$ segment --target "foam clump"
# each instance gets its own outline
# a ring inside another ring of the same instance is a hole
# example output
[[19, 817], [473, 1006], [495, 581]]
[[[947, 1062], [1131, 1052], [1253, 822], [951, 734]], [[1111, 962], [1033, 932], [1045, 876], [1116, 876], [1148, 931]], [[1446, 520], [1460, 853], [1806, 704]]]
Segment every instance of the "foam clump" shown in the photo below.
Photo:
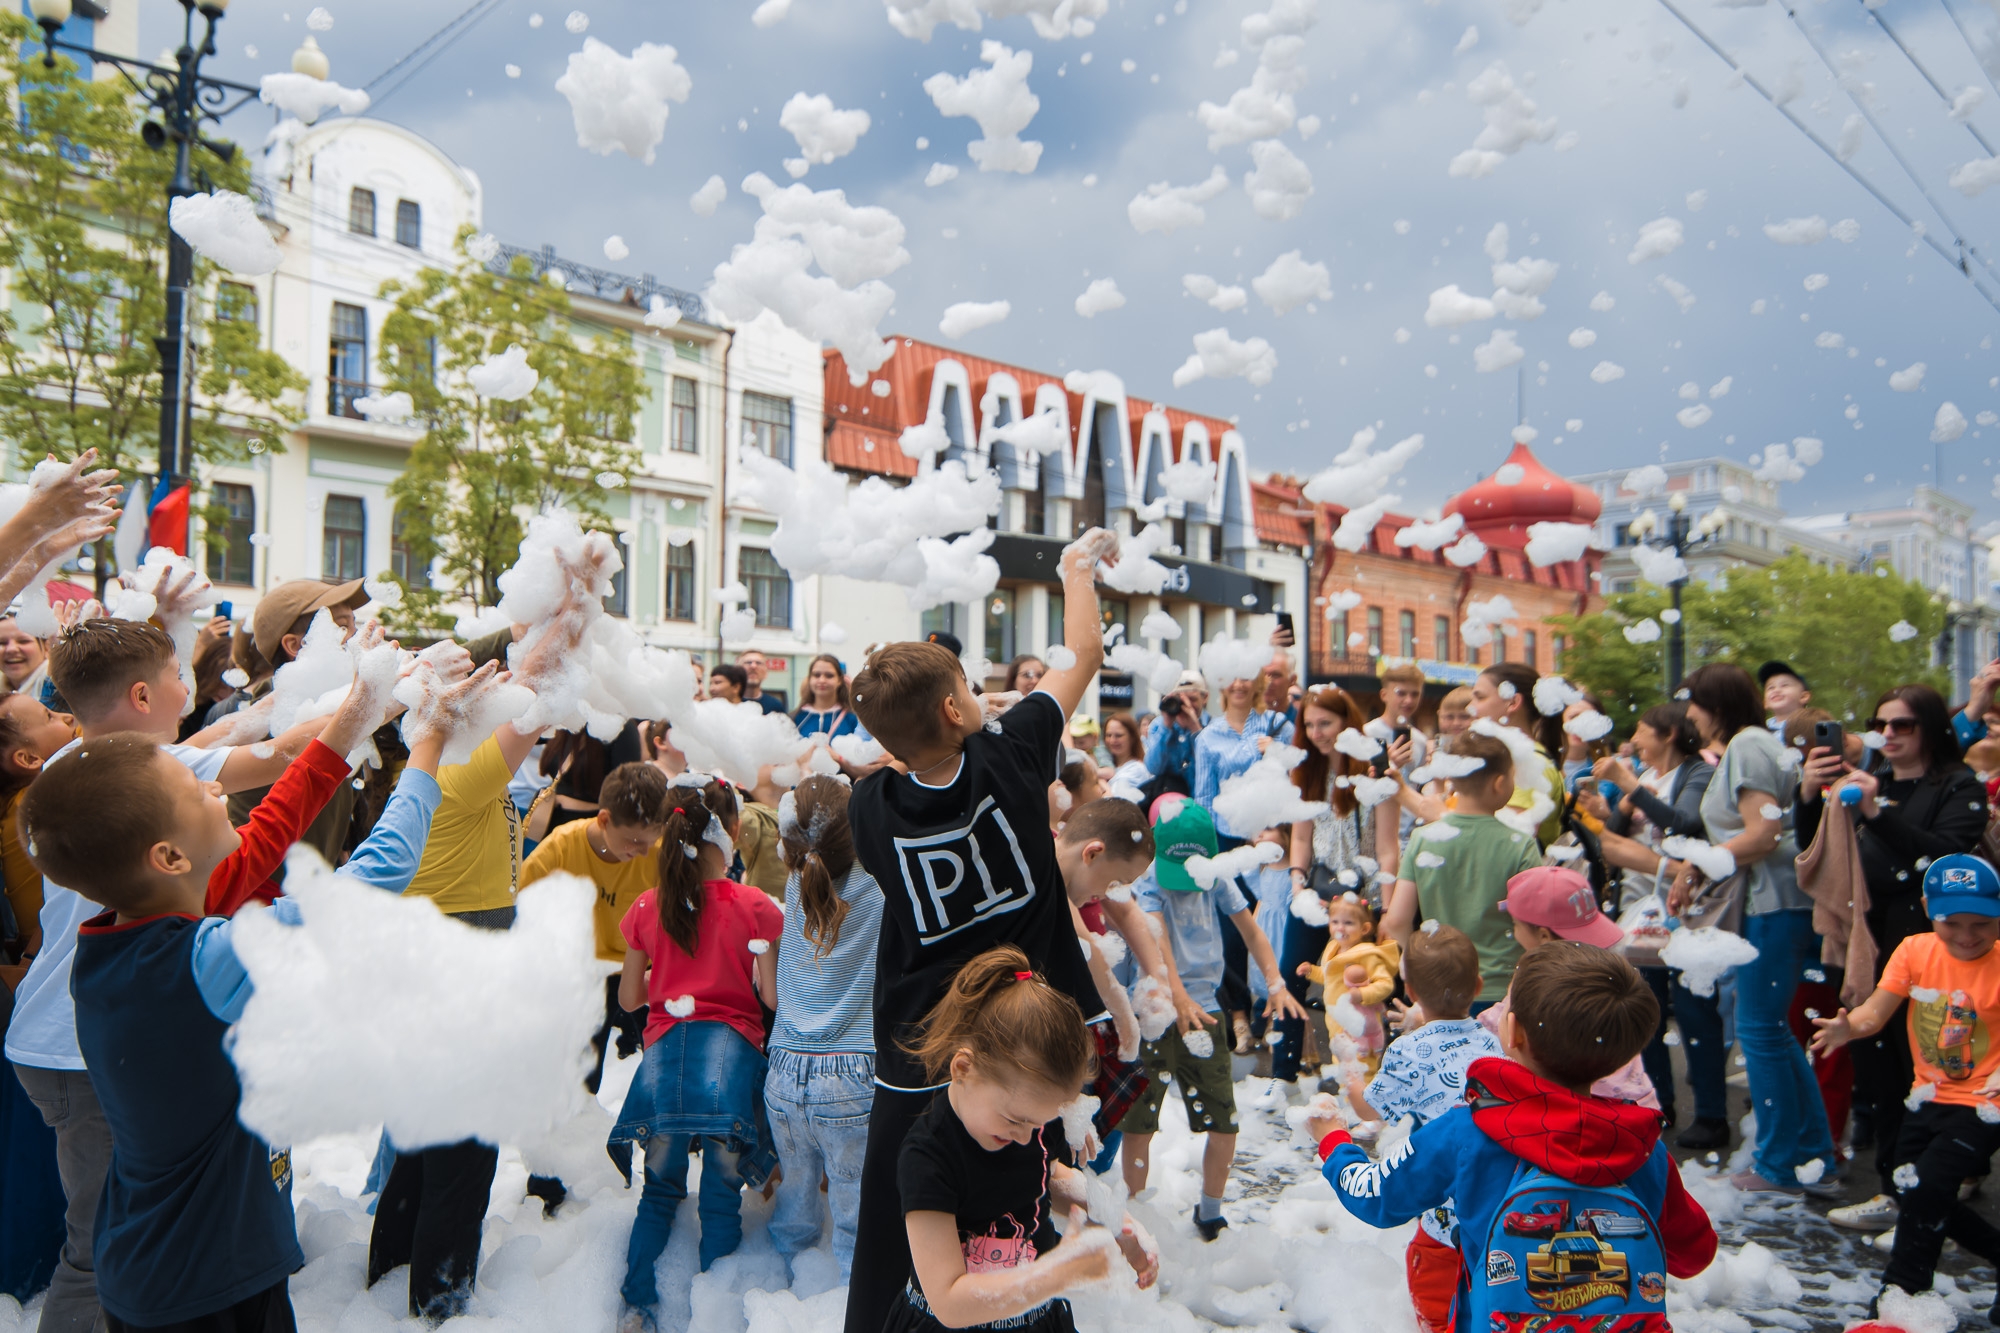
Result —
[[1248, 770], [1224, 781], [1211, 809], [1219, 821], [1237, 829], [1260, 829], [1312, 819], [1329, 808], [1326, 802], [1304, 800], [1290, 778], [1291, 770], [1304, 760], [1304, 751], [1288, 745], [1273, 744]]
[[1683, 972], [1682, 981], [1693, 994], [1704, 997], [1713, 995], [1718, 980], [1731, 969], [1755, 960], [1759, 955], [1758, 950], [1742, 937], [1726, 930], [1710, 927], [1675, 929], [1661, 952], [1661, 963]]
[[1174, 1023], [1176, 1018], [1174, 1006], [1166, 986], [1150, 975], [1141, 978], [1131, 989], [1131, 999], [1142, 1036], [1149, 1042], [1159, 1040]]
[[[295, 848], [288, 860], [286, 887], [305, 917], [295, 929], [262, 912], [237, 919], [234, 943], [256, 991], [232, 1035], [230, 1053], [243, 1084], [242, 1121], [269, 1142], [288, 1143], [381, 1125], [404, 1150], [476, 1137], [494, 1143], [545, 1134], [581, 1109], [588, 1039], [602, 1015], [602, 983], [594, 961], [593, 886], [576, 876], [555, 874], [520, 893], [516, 931], [481, 931], [446, 917], [429, 901], [388, 894], [335, 874], [309, 849]], [[454, 1020], [469, 1004], [488, 1020], [467, 1028]], [[456, 1035], [441, 1045], [434, 1034], [447, 1025]]]
[[1211, 888], [1224, 879], [1233, 879], [1253, 872], [1260, 867], [1277, 862], [1285, 853], [1279, 844], [1268, 842], [1252, 842], [1231, 849], [1211, 858], [1197, 854], [1186, 858], [1186, 869], [1191, 879], [1203, 888]]

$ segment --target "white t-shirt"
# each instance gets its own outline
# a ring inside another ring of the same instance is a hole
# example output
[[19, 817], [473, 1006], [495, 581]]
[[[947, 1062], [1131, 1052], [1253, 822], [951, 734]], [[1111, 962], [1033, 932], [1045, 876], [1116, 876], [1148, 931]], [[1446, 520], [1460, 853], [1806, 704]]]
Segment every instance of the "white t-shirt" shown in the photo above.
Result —
[[[70, 986], [74, 950], [80, 925], [104, 910], [99, 904], [44, 879], [44, 903], [39, 919], [42, 931], [42, 949], [15, 992], [13, 1016], [6, 1035], [5, 1054], [13, 1064], [53, 1070], [84, 1070], [85, 1065], [76, 1041], [74, 1009]], [[233, 748], [202, 749], [178, 744], [162, 744], [162, 750], [194, 772], [203, 781], [216, 781]], [[82, 742], [73, 741], [49, 757], [45, 764], [54, 764]]]

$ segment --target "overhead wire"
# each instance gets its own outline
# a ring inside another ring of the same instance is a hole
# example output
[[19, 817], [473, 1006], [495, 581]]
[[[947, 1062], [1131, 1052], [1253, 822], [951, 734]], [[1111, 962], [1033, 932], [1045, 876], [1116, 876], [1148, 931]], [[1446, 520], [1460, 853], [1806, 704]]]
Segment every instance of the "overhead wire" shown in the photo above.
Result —
[[1949, 0], [1940, 0], [1940, 4], [1959, 33], [1975, 63], [1980, 69], [1988, 84], [1996, 93], [2000, 95], [2000, 83], [1996, 83], [1991, 72], [1987, 70], [1984, 61], [1980, 59], [1977, 46], [1974, 42], [1971, 34]]
[[1731, 69], [1835, 165], [1965, 278], [1982, 299], [2000, 313], [2000, 297], [1986, 288], [1961, 258], [1940, 244], [1935, 237], [1869, 179], [1840, 156], [1836, 149], [1817, 134], [1755, 75], [1748, 70], [1682, 10], [1675, 0], [1658, 0], [1691, 34]]
[[[504, 4], [506, 0], [474, 0], [469, 6], [364, 86], [377, 105], [405, 86], [425, 68]], [[379, 94], [374, 94], [374, 89], [414, 60], [419, 62], [391, 86]]]
[[[1864, 0], [1863, 9], [1899, 49], [1911, 65], [1932, 88], [1948, 107], [1956, 100], [1931, 73], [1883, 16], [1879, 9], [1869, 7]], [[2000, 151], [1968, 120], [1959, 122], [1990, 157]]]

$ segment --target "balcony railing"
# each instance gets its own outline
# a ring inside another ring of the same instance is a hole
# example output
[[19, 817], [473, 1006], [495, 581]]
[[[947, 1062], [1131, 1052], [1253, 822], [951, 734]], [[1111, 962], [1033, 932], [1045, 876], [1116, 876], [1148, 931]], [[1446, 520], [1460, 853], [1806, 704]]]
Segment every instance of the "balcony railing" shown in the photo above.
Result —
[[652, 296], [659, 295], [670, 305], [677, 306], [686, 318], [707, 323], [705, 303], [699, 295], [665, 285], [651, 275], [635, 277], [582, 264], [559, 256], [552, 245], [533, 250], [502, 243], [495, 257], [487, 265], [489, 271], [503, 275], [510, 272], [515, 257], [528, 259], [533, 277], [542, 278], [552, 270], [562, 276], [566, 292], [586, 291], [600, 299], [633, 304], [642, 309], [650, 309]]
[[363, 382], [331, 377], [329, 381], [329, 396], [328, 411], [330, 415], [359, 419], [366, 419], [355, 405], [355, 401], [370, 394], [370, 386]]

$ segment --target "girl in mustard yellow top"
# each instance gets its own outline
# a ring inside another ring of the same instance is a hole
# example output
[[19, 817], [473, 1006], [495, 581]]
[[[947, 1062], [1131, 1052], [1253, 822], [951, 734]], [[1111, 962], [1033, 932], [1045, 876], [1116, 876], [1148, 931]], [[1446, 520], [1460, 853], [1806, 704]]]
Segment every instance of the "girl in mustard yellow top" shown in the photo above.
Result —
[[1299, 974], [1326, 987], [1329, 1011], [1341, 992], [1350, 995], [1365, 1024], [1359, 1040], [1371, 1078], [1385, 1046], [1382, 1013], [1393, 991], [1400, 962], [1400, 947], [1392, 941], [1377, 941], [1374, 912], [1358, 894], [1346, 893], [1328, 902], [1329, 942], [1319, 964], [1300, 963]]

